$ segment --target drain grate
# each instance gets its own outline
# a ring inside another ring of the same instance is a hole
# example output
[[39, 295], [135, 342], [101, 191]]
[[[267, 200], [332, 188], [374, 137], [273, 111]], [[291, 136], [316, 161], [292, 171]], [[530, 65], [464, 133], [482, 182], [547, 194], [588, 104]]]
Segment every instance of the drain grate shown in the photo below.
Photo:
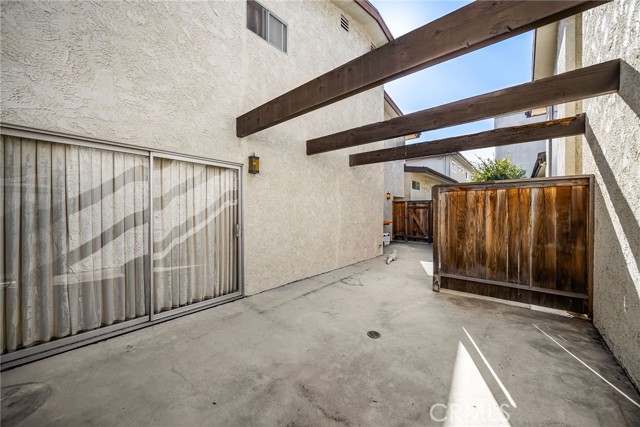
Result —
[[373, 339], [377, 339], [381, 337], [381, 334], [379, 332], [375, 331], [368, 331], [367, 334], [367, 336]]

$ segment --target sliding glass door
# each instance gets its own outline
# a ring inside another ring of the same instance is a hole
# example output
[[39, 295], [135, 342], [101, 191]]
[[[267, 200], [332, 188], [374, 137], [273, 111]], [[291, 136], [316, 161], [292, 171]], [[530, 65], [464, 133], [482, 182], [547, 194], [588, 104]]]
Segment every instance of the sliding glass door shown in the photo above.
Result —
[[237, 238], [239, 224], [238, 209], [238, 170], [167, 158], [153, 157], [153, 230], [154, 313], [158, 313], [231, 294], [239, 291], [237, 270], [238, 250]]
[[53, 137], [48, 141], [23, 137], [3, 134], [0, 149], [0, 292], [0, 342], [4, 364], [7, 354], [27, 349], [26, 353], [35, 354], [38, 348], [52, 349], [112, 331], [241, 296], [239, 173], [240, 167], [91, 143], [61, 143]]

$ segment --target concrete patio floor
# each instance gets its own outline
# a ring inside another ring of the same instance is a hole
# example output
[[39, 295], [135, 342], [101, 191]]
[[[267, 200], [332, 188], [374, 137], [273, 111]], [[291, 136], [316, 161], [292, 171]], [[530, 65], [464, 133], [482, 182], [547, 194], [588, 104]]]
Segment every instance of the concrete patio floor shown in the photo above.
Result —
[[[640, 397], [588, 321], [498, 303], [431, 291], [431, 281], [419, 261], [431, 260], [430, 245], [394, 244], [385, 250], [398, 249], [399, 260], [388, 265], [379, 257], [283, 287], [10, 370], [2, 374], [2, 426], [360, 426], [499, 425], [528, 426], [638, 426], [640, 421]], [[485, 410], [495, 404], [502, 405], [501, 418]], [[381, 333], [377, 340], [366, 335], [371, 330]], [[574, 357], [579, 359], [611, 383], [603, 380]]]

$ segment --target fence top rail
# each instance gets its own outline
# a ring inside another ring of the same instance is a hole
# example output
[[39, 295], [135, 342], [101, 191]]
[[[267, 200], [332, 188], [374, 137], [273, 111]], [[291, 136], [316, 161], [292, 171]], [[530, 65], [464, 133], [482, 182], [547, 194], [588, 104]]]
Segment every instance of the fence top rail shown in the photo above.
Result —
[[394, 200], [393, 203], [396, 204], [403, 204], [407, 203], [411, 204], [420, 203], [432, 203], [432, 200]]
[[509, 180], [482, 182], [477, 182], [458, 184], [446, 184], [433, 186], [436, 193], [457, 191], [484, 190], [522, 188], [541, 188], [557, 186], [589, 186], [590, 179], [594, 175], [576, 175], [577, 176], [541, 178]]

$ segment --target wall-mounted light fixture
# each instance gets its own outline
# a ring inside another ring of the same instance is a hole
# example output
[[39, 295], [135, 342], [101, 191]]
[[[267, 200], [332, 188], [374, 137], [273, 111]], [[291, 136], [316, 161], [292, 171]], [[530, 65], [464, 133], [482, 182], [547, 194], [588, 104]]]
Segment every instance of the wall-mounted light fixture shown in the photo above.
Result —
[[259, 157], [255, 156], [254, 152], [249, 158], [249, 168], [248, 172], [252, 174], [257, 174], [261, 171], [259, 171], [260, 168]]
[[389, 200], [391, 199], [391, 195], [388, 191], [388, 193], [386, 193], [386, 199]]

